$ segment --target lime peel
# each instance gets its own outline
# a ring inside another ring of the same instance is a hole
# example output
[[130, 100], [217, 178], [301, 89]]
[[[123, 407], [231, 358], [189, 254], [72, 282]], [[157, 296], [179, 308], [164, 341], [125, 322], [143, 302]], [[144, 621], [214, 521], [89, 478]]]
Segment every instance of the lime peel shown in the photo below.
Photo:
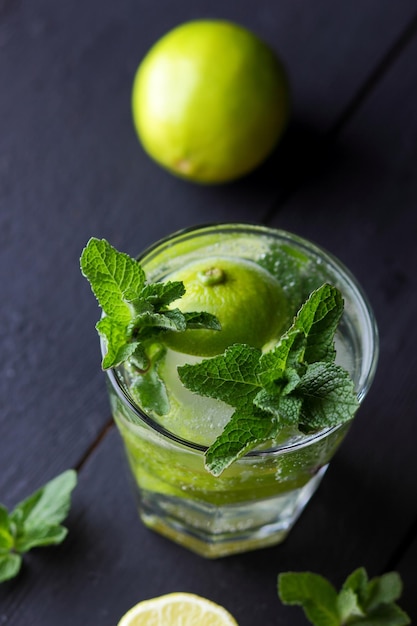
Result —
[[175, 592], [140, 602], [130, 609], [119, 621], [118, 626], [175, 626], [179, 624], [186, 626], [238, 626], [236, 621], [226, 609], [212, 601], [192, 593], [182, 592]]
[[290, 108], [290, 89], [283, 65], [271, 48], [250, 31], [236, 24], [222, 20], [195, 20], [178, 26], [166, 34], [153, 45], [140, 63], [134, 79], [132, 91], [132, 110], [134, 126], [144, 149], [152, 159], [174, 174], [191, 181], [208, 184], [224, 183], [238, 178], [250, 172], [262, 163], [277, 145], [287, 125]]
[[164, 343], [178, 352], [196, 356], [213, 356], [221, 353], [229, 346], [235, 343], [245, 343], [260, 348], [278, 338], [288, 320], [288, 304], [281, 286], [275, 278], [254, 262], [240, 259], [238, 262], [230, 257], [214, 257], [209, 259], [195, 261], [168, 276], [168, 280], [179, 281], [184, 284], [185, 292], [181, 299], [173, 302], [171, 307], [177, 307], [184, 313], [188, 311], [206, 311], [216, 316], [220, 323], [221, 331], [191, 329], [181, 333], [167, 332], [164, 336]]

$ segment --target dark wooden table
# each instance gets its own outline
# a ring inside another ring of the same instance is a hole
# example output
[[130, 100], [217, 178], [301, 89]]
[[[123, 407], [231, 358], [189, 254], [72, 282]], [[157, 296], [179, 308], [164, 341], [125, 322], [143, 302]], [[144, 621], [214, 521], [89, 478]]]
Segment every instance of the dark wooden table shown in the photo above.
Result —
[[[19, 577], [0, 586], [0, 624], [11, 626], [115, 625], [122, 614], [140, 599], [178, 590], [195, 592], [227, 606], [242, 626], [307, 623], [300, 609], [281, 606], [276, 593], [276, 576], [280, 571], [309, 569], [329, 577], [337, 587], [356, 566], [364, 565], [372, 576], [396, 568], [405, 584], [401, 605], [416, 619], [417, 511], [417, 25], [415, 0], [298, 1], [144, 0], [36, 0], [0, 0], [0, 502], [10, 507], [63, 470], [75, 467], [80, 475], [67, 525], [70, 533], [62, 546], [29, 552]], [[99, 311], [78, 268], [79, 254], [90, 236], [104, 237], [132, 255], [162, 236], [189, 225], [217, 221], [241, 221], [262, 223], [290, 230], [317, 242], [342, 259], [358, 277], [368, 294], [380, 327], [381, 355], [375, 383], [348, 437], [333, 462], [321, 486], [284, 545], [215, 561], [206, 561], [144, 528], [138, 521], [119, 438], [111, 421], [94, 325]], [[231, 19], [253, 29], [279, 52], [290, 74], [294, 102], [291, 126], [275, 154], [255, 173], [238, 182], [218, 187], [203, 187], [181, 181], [164, 172], [144, 154], [134, 134], [130, 112], [130, 91], [135, 68], [151, 44], [166, 31], [184, 20], [208, 16]]]

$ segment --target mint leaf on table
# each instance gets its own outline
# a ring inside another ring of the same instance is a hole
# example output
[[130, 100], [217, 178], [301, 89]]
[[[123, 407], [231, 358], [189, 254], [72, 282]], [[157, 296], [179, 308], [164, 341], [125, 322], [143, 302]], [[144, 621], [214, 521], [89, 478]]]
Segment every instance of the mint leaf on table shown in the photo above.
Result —
[[288, 572], [280, 575], [278, 579], [278, 589], [280, 598], [283, 603], [291, 605], [299, 605], [303, 606], [306, 617], [316, 626], [340, 626], [337, 602], [338, 595], [333, 585], [320, 575], [308, 572]]
[[13, 537], [10, 526], [8, 511], [4, 506], [0, 505], [0, 582], [7, 580], [15, 576], [19, 571], [21, 564], [21, 558], [19, 555], [12, 553], [13, 543]]
[[71, 502], [71, 493], [77, 482], [77, 476], [75, 470], [68, 470], [47, 483], [29, 497], [18, 504], [10, 514], [4, 506], [0, 505], [0, 583], [17, 575], [21, 567], [23, 554], [35, 547], [60, 544], [67, 536], [67, 529], [60, 524], [67, 516]]
[[343, 423], [351, 419], [358, 408], [358, 403], [353, 382], [347, 372], [335, 363], [334, 335], [343, 312], [343, 300], [339, 291], [331, 285], [325, 284], [312, 293], [295, 317], [292, 325], [273, 349], [264, 353], [245, 344], [234, 344], [222, 354], [192, 365], [188, 363], [178, 368], [179, 377], [186, 388], [198, 394], [222, 400], [236, 409], [229, 423], [208, 450], [206, 456], [206, 468], [217, 476], [232, 463], [251, 449], [274, 438], [284, 427], [296, 427], [306, 434]]
[[281, 573], [278, 577], [278, 595], [283, 603], [289, 605], [298, 605], [302, 607], [307, 618], [314, 626], [343, 626], [347, 624], [357, 626], [404, 626], [411, 623], [409, 617], [396, 603], [402, 592], [402, 584], [400, 576], [395, 572], [390, 572], [369, 581], [365, 568], [358, 568], [346, 580], [339, 592], [335, 589], [333, 585], [322, 576], [309, 572], [289, 572]]
[[[152, 361], [150, 354], [153, 345], [158, 342], [163, 343], [163, 333], [167, 331], [182, 332], [188, 329], [205, 329], [220, 330], [220, 324], [212, 314], [196, 312], [183, 313], [177, 308], [169, 308], [170, 304], [183, 296], [185, 291], [183, 283], [175, 281], [171, 282], [148, 283], [144, 272], [138, 261], [112, 247], [105, 239], [91, 238], [82, 252], [80, 264], [82, 274], [87, 278], [104, 314], [95, 327], [106, 344], [106, 353], [102, 361], [103, 369], [113, 368], [129, 360], [133, 363], [140, 373], [146, 374], [151, 369]], [[154, 404], [159, 410], [166, 410], [166, 393], [162, 380], [156, 375], [148, 375], [142, 386], [145, 396], [145, 404], [149, 404], [149, 389], [159, 396]], [[140, 394], [140, 383], [136, 390]]]

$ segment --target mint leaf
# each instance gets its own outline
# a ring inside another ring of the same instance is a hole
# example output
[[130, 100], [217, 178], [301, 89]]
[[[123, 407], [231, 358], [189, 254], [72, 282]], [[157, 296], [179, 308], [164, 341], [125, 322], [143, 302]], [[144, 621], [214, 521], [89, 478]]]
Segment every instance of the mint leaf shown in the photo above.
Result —
[[357, 595], [362, 605], [365, 601], [365, 597], [367, 592], [368, 584], [368, 576], [365, 568], [361, 567], [352, 572], [347, 578], [343, 585], [342, 589], [349, 589], [353, 591]]
[[0, 505], [0, 582], [13, 577], [19, 572], [22, 560], [21, 555], [34, 547], [44, 546], [61, 543], [67, 534], [67, 529], [60, 524], [67, 516], [71, 502], [71, 493], [77, 484], [77, 476], [75, 470], [68, 470], [50, 481], [26, 499], [19, 503], [10, 514], [4, 506]]
[[295, 572], [287, 572], [279, 575], [278, 580], [278, 591], [281, 601], [285, 604], [302, 606], [306, 616], [315, 626], [339, 626], [340, 624], [337, 603], [337, 593], [335, 589], [326, 579], [319, 575], [308, 572], [297, 573]]
[[49, 482], [29, 497], [17, 505], [10, 515], [11, 524], [15, 527], [14, 547], [17, 552], [26, 552], [33, 547], [59, 543], [64, 539], [67, 530], [59, 525], [67, 516], [70, 506], [70, 495], [77, 482], [76, 471], [68, 470]]
[[106, 352], [102, 360], [102, 369], [107, 369], [116, 367], [128, 361], [138, 369], [137, 374], [144, 376], [143, 380], [136, 380], [135, 393], [141, 407], [163, 414], [169, 410], [169, 404], [164, 384], [157, 372], [151, 371], [155, 364], [151, 357], [155, 345], [159, 345], [164, 342], [164, 335], [167, 331], [182, 332], [188, 329], [201, 329], [220, 330], [220, 325], [215, 316], [204, 312], [193, 312], [183, 313], [177, 308], [170, 308], [171, 304], [183, 296], [185, 292], [184, 283], [176, 281], [155, 283], [148, 283], [144, 271], [138, 262], [126, 254], [118, 251], [105, 240], [91, 238], [82, 252], [80, 262], [81, 272], [87, 279], [105, 315], [96, 323], [96, 328], [106, 347]]
[[213, 315], [209, 313], [205, 312], [187, 312], [183, 313], [186, 324], [187, 329], [200, 329], [221, 330], [221, 326], [217, 318]]
[[311, 292], [319, 286], [317, 274], [317, 269], [312, 261], [304, 254], [300, 250], [296, 250], [292, 247], [284, 244], [272, 244], [267, 253], [257, 260], [258, 263], [274, 276], [285, 276], [286, 280], [282, 282], [282, 287], [285, 293], [289, 306], [289, 310], [296, 311], [306, 299]]
[[343, 312], [343, 300], [339, 291], [330, 285], [324, 284], [310, 295], [297, 314], [291, 327], [281, 338], [276, 347], [264, 354], [261, 360], [261, 379], [264, 385], [275, 381], [289, 368], [295, 368], [303, 363], [307, 364], [322, 361], [332, 362], [335, 358], [334, 337]]
[[309, 572], [285, 572], [278, 575], [278, 591], [281, 601], [288, 605], [296, 605], [301, 604], [307, 600], [317, 599], [318, 602], [331, 605], [336, 609], [337, 593], [333, 585], [320, 575]]
[[129, 385], [133, 398], [137, 400], [145, 411], [153, 411], [160, 415], [168, 413], [170, 407], [165, 385], [159, 373], [159, 368], [163, 357], [166, 351], [162, 346], [155, 348], [152, 358], [153, 366], [146, 371], [139, 372], [131, 367], [128, 369], [131, 379], [130, 385]]
[[348, 624], [354, 626], [405, 626], [412, 623], [408, 616], [400, 607], [395, 604], [382, 604], [374, 610], [370, 612], [364, 617], [360, 617], [349, 620]]
[[411, 623], [409, 617], [394, 601], [398, 599], [402, 591], [402, 584], [399, 575], [394, 571], [375, 578], [369, 581], [364, 568], [358, 568], [346, 580], [339, 593], [324, 577], [308, 572], [291, 572], [283, 573], [278, 576], [278, 595], [284, 604], [301, 606], [306, 616], [314, 626], [342, 626], [346, 624], [357, 626], [404, 626]]
[[333, 361], [335, 357], [334, 338], [344, 308], [343, 299], [340, 292], [334, 287], [328, 284], [324, 284], [318, 289], [313, 291], [306, 303], [303, 305], [298, 314], [293, 325], [294, 329], [298, 329], [304, 333], [306, 340], [304, 359], [307, 363], [313, 363], [319, 361]]
[[75, 487], [77, 481], [76, 472], [73, 470], [67, 470], [47, 483], [29, 497], [18, 504], [10, 515], [10, 519], [18, 526], [24, 525], [34, 527], [47, 523], [51, 525], [59, 524], [67, 516], [70, 506], [70, 494]]
[[270, 439], [274, 431], [274, 424], [270, 419], [265, 419], [263, 415], [257, 415], [256, 411], [247, 411], [237, 409], [225, 427], [221, 435], [209, 448], [206, 454], [205, 466], [214, 476], [218, 476], [233, 462], [240, 458], [249, 450], [258, 444]]
[[179, 331], [184, 331], [186, 328], [186, 322], [183, 313], [178, 309], [173, 309], [173, 310], [158, 312], [159, 311], [144, 311], [133, 318], [131, 325], [132, 336], [141, 339], [148, 339], [154, 334], [158, 333], [162, 330]]
[[206, 359], [194, 365], [186, 364], [177, 368], [181, 380], [188, 389], [201, 395], [219, 399], [234, 407], [249, 405], [261, 387], [257, 374], [261, 352], [257, 349], [245, 344], [234, 344], [221, 355]]
[[280, 339], [277, 345], [272, 349], [261, 356], [259, 371], [259, 377], [262, 385], [267, 386], [270, 384], [275, 386], [277, 381], [284, 378], [285, 370], [297, 368], [301, 361], [305, 346], [305, 336], [301, 331], [291, 327]]
[[266, 390], [261, 390], [255, 397], [254, 402], [257, 407], [273, 415], [276, 419], [278, 424], [283, 427], [288, 425], [297, 426], [300, 420], [300, 416], [303, 402], [302, 398], [282, 394], [282, 395], [268, 393]]
[[221, 355], [206, 359], [195, 365], [186, 364], [178, 368], [179, 378], [187, 388], [202, 395], [219, 399], [236, 408], [235, 412], [221, 434], [209, 448], [206, 454], [205, 466], [213, 475], [217, 476], [232, 463], [258, 444], [268, 441], [276, 430], [275, 422], [264, 412], [254, 405], [253, 401], [262, 388], [259, 378], [259, 365], [262, 353], [257, 349], [245, 344], [234, 344]]
[[17, 554], [11, 553], [3, 555], [0, 552], [0, 583], [8, 580], [14, 577], [19, 573], [22, 563], [22, 557]]
[[307, 366], [306, 372], [300, 380], [294, 390], [294, 395], [303, 397], [303, 403], [300, 418], [300, 430], [306, 433], [333, 426], [346, 422], [353, 417], [359, 405], [354, 388], [354, 384], [348, 373], [342, 368], [332, 363], [318, 362]]
[[362, 616], [364, 615], [360, 607], [359, 602], [357, 596], [352, 589], [342, 589], [338, 596], [337, 601], [337, 605], [338, 611], [342, 625], [347, 619], [353, 615]]
[[366, 608], [370, 611], [382, 603], [394, 602], [402, 595], [402, 582], [400, 577], [397, 572], [389, 572], [377, 578], [374, 578], [369, 584], [367, 590]]
[[325, 284], [313, 292], [297, 314], [292, 325], [272, 350], [264, 353], [245, 344], [235, 344], [226, 349], [224, 353], [192, 365], [188, 364], [177, 368], [180, 379], [187, 388], [195, 393], [220, 400], [237, 409], [231, 421], [207, 451], [206, 468], [217, 475], [246, 452], [278, 435], [280, 430], [288, 427], [297, 428], [304, 433], [310, 433], [344, 423], [352, 418], [358, 407], [354, 384], [347, 372], [335, 363], [334, 336], [343, 311], [343, 300], [339, 291], [330, 285]]
[[110, 317], [105, 317], [97, 322], [96, 327], [99, 334], [106, 342], [107, 350], [102, 362], [103, 369], [108, 369], [116, 366], [128, 359], [134, 353], [138, 346], [138, 342], [126, 343], [126, 326]]
[[144, 286], [145, 280], [144, 272], [138, 262], [124, 253], [120, 253], [104, 239], [91, 238], [82, 253], [80, 261], [82, 273], [89, 280], [92, 290], [105, 314], [122, 323], [128, 323], [131, 318], [131, 310], [127, 300], [128, 295], [140, 290]]
[[[185, 289], [183, 283], [178, 281], [168, 281], [166, 282], [154, 283], [146, 284], [140, 292], [140, 300], [144, 300], [150, 303], [154, 307], [160, 308], [168, 305], [180, 298], [185, 294]], [[135, 303], [135, 299], [133, 299], [133, 304]]]
[[64, 527], [59, 525], [50, 525], [45, 522], [43, 524], [35, 526], [25, 525], [24, 529], [19, 529], [15, 542], [15, 550], [20, 554], [28, 552], [31, 549], [35, 547], [42, 547], [50, 545], [56, 545], [62, 542], [67, 535], [68, 530]]
[[4, 506], [0, 505], [0, 555], [6, 552], [8, 552], [13, 545], [13, 538], [12, 534], [10, 530], [10, 521], [7, 509]]

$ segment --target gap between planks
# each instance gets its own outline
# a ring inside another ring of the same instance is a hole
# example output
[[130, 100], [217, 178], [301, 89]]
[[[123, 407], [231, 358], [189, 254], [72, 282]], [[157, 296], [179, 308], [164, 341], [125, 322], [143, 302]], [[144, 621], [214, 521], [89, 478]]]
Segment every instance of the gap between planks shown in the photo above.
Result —
[[99, 432], [97, 436], [92, 442], [80, 459], [76, 465], [74, 469], [78, 472], [82, 469], [85, 464], [104, 439], [110, 430], [114, 427], [114, 423], [113, 418], [109, 418], [103, 427]]

